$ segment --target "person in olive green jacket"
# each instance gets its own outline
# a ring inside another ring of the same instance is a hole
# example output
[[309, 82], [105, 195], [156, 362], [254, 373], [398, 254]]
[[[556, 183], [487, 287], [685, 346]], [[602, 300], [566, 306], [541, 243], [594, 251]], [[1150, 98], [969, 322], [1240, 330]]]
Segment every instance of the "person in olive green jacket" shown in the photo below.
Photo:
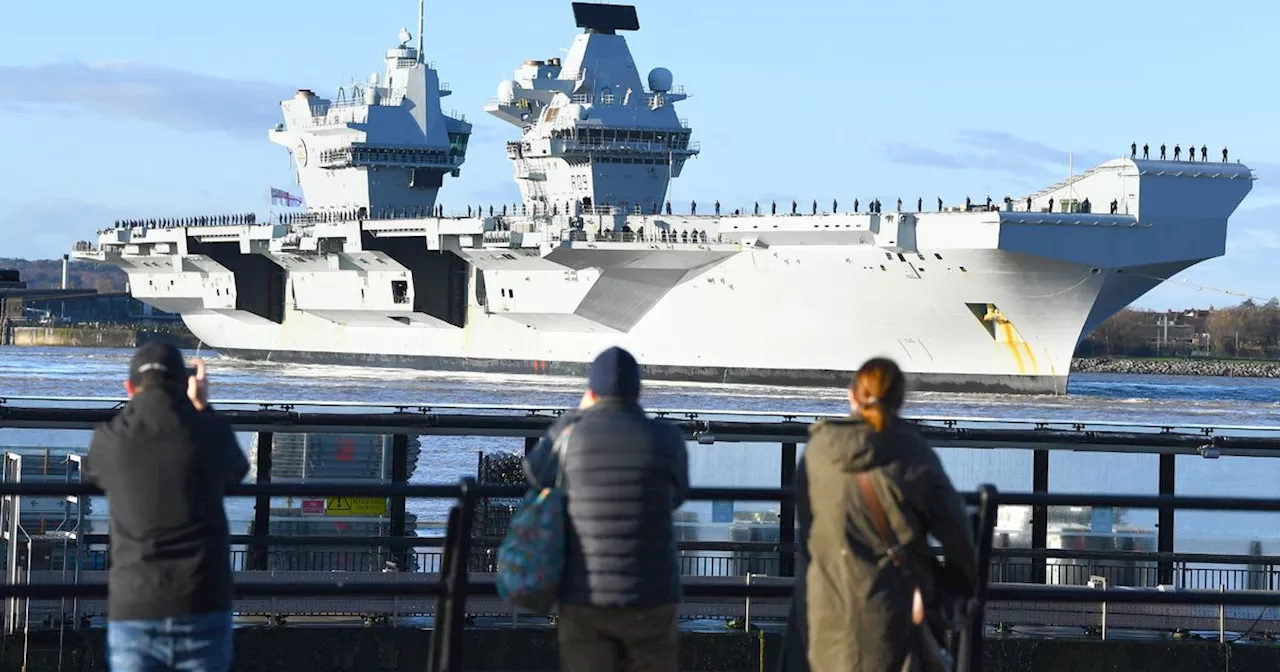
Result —
[[[859, 370], [850, 389], [852, 417], [816, 422], [805, 450], [806, 488], [796, 496], [807, 498], [812, 518], [806, 543], [809, 557], [805, 583], [809, 665], [813, 672], [892, 672], [922, 670], [920, 639], [913, 618], [913, 597], [917, 586], [926, 604], [934, 598], [934, 580], [929, 571], [927, 534], [940, 540], [948, 565], [953, 564], [972, 584], [976, 576], [974, 545], [964, 503], [951, 484], [936, 454], [911, 425], [897, 418], [905, 396], [905, 380], [893, 361], [873, 358]], [[857, 472], [867, 472], [895, 538], [918, 586], [910, 585], [898, 567], [894, 566], [855, 478]]]

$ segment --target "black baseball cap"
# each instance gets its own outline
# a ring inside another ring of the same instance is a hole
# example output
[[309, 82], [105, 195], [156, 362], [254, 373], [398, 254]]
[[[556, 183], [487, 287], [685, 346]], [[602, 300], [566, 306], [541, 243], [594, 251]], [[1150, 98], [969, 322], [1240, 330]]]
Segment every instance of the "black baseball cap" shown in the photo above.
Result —
[[135, 386], [140, 384], [142, 375], [148, 372], [159, 372], [167, 381], [177, 384], [185, 383], [188, 375], [181, 352], [175, 346], [165, 343], [151, 342], [138, 347], [131, 361], [129, 374], [130, 380]]

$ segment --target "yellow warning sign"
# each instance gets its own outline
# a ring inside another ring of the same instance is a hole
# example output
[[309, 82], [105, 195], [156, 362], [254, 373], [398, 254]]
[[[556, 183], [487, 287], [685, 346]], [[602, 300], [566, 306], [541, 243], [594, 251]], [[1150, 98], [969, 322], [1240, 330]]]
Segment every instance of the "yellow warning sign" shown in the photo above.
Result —
[[327, 497], [325, 512], [327, 516], [386, 516], [388, 507], [386, 498], [364, 497]]

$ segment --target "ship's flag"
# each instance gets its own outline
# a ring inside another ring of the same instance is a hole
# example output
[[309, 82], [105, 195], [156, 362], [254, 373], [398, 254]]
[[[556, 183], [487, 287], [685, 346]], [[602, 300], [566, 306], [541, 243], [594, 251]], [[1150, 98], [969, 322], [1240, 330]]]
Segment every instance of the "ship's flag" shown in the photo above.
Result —
[[302, 205], [302, 199], [287, 192], [276, 188], [271, 188], [271, 203], [277, 205], [284, 205], [289, 207]]

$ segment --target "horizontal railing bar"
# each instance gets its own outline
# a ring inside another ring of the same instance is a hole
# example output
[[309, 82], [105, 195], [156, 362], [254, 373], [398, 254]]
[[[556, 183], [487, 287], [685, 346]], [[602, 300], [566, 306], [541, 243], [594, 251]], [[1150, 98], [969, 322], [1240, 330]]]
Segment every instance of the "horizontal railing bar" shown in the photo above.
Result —
[[[1194, 563], [1228, 565], [1274, 565], [1280, 572], [1280, 556], [1243, 554], [1169, 553], [1147, 551], [1058, 549], [1035, 549], [999, 547], [992, 549], [992, 561], [1014, 560], [1051, 559], [1130, 562], [1154, 562]], [[276, 549], [282, 547], [329, 546], [412, 548], [441, 549], [446, 541], [444, 536], [391, 537], [385, 536], [308, 536], [270, 535], [263, 537], [251, 535], [230, 535], [230, 543], [234, 545], [251, 546], [262, 542]], [[679, 551], [739, 552], [763, 553], [786, 553], [795, 551], [794, 543], [735, 541], [681, 541], [676, 544]], [[471, 543], [474, 549], [496, 549], [503, 539], [499, 537], [473, 537]], [[93, 534], [82, 536], [86, 545], [109, 545], [109, 534]], [[1217, 571], [1217, 568], [1199, 568], [1195, 571]], [[942, 548], [930, 547], [936, 554], [941, 555]]]
[[987, 590], [988, 601], [1021, 602], [1160, 604], [1256, 606], [1265, 607], [1280, 607], [1280, 592], [1266, 591], [1163, 590], [1148, 588], [1111, 587], [1107, 589], [1080, 587], [1054, 587], [1028, 586], [994, 583]]
[[[238, 485], [228, 490], [228, 497], [253, 497], [260, 496], [283, 497], [384, 497], [403, 496], [409, 498], [459, 499], [463, 495], [461, 485], [433, 484], [381, 484], [339, 483], [307, 484], [271, 483]], [[103, 495], [102, 491], [91, 483], [75, 482], [45, 482], [0, 483], [0, 495], [35, 496], [52, 496], [67, 495], [82, 496]], [[778, 501], [792, 497], [790, 489], [708, 487], [690, 489], [688, 497], [694, 499], [749, 501]], [[528, 491], [528, 487], [509, 485], [483, 485], [474, 487], [475, 495], [482, 497], [520, 499]]]
[[[229, 539], [232, 545], [252, 546], [256, 544], [266, 544], [273, 548], [303, 546], [346, 546], [359, 547], [366, 546], [428, 548], [441, 549], [445, 543], [445, 536], [398, 537], [378, 536], [269, 535], [262, 537], [251, 535], [231, 535]], [[794, 551], [794, 545], [768, 542], [696, 541], [680, 541], [677, 545], [678, 550], [687, 551], [763, 552], [772, 553]], [[473, 537], [470, 542], [475, 549], [496, 549], [502, 541], [502, 537]], [[83, 541], [90, 545], [109, 545], [110, 539], [108, 534], [83, 535]]]
[[[922, 416], [908, 415], [904, 418], [915, 422], [942, 423], [970, 423], [1056, 427], [1118, 427], [1128, 428], [1214, 430], [1280, 432], [1280, 426], [1256, 425], [1217, 425], [1198, 423], [1137, 423], [1110, 420], [1018, 419], [983, 416]], [[438, 409], [512, 411], [535, 413], [564, 413], [569, 407], [545, 405], [452, 403], [412, 401], [390, 403], [323, 400], [279, 400], [219, 399], [212, 402], [218, 406], [233, 405], [263, 407], [313, 407], [389, 409]], [[753, 411], [747, 410], [659, 408], [647, 410], [652, 414], [679, 416], [714, 416], [773, 418], [822, 418], [841, 417], [845, 414], [825, 411]], [[78, 402], [124, 404], [128, 399], [121, 397], [78, 397], [17, 395], [0, 398], [0, 406], [16, 401], [57, 402], [62, 403]]]
[[[992, 549], [992, 560], [1053, 558], [1057, 559], [1108, 560], [1135, 562], [1149, 561], [1154, 562], [1162, 561], [1192, 563], [1221, 564], [1276, 565], [1280, 568], [1280, 556], [1240, 554], [1164, 553], [1149, 551], [1053, 549], [1030, 549], [998, 547]], [[942, 553], [940, 547], [932, 550]]]
[[[1119, 588], [1101, 589], [1074, 587], [1052, 587], [993, 584], [988, 588], [987, 599], [992, 602], [1107, 603], [1252, 606], [1265, 607], [1280, 607], [1280, 593], [1267, 591], [1164, 590], [1144, 588]], [[373, 583], [336, 581], [325, 583], [259, 582], [236, 584], [234, 590], [235, 597], [299, 597], [312, 596], [381, 597], [439, 595], [444, 591], [440, 584], [424, 582]], [[746, 598], [783, 599], [791, 597], [791, 580], [777, 579], [768, 583], [753, 584], [685, 582], [683, 591], [686, 598], [734, 599]], [[28, 584], [0, 584], [0, 596], [37, 599], [80, 598], [99, 598], [107, 596], [107, 585], [103, 583], [81, 584], [32, 583]], [[470, 582], [467, 591], [468, 596], [486, 597], [496, 595], [496, 587], [492, 580]]]
[[[1035, 549], [998, 547], [992, 549], [992, 561], [1048, 559], [1136, 562], [1154, 562], [1195, 563], [1229, 565], [1274, 565], [1280, 572], [1280, 556], [1243, 554], [1167, 553], [1148, 551], [1058, 549]], [[441, 549], [446, 541], [443, 536], [392, 537], [384, 536], [308, 536], [270, 535], [263, 537], [248, 535], [232, 535], [229, 542], [235, 545], [251, 546], [262, 542], [276, 549], [281, 547], [330, 546], [412, 548]], [[679, 541], [676, 550], [687, 551], [774, 553], [795, 552], [795, 544], [774, 542], [705, 541]], [[471, 543], [474, 549], [496, 549], [502, 541], [501, 537], [473, 537]], [[109, 535], [105, 534], [83, 535], [84, 543], [91, 545], [109, 545]], [[941, 555], [942, 548], [931, 547], [935, 554]], [[1215, 568], [1201, 568], [1205, 571], [1215, 571]]]
[[[1280, 510], [1280, 498], [1258, 498], [1152, 495], [1079, 494], [1067, 493], [1020, 493], [1000, 492], [996, 499], [1000, 506], [1035, 506], [1102, 507], [1136, 509], [1155, 509], [1166, 507], [1177, 509], [1195, 510], [1275, 512]], [[976, 494], [965, 493], [966, 499], [972, 503], [977, 504]]]
[[[938, 448], [1030, 449], [1142, 453], [1197, 454], [1210, 445], [1221, 455], [1280, 457], [1280, 437], [1253, 437], [1181, 433], [1080, 431], [1057, 429], [1002, 429], [920, 425], [921, 433]], [[239, 431], [278, 431], [329, 433], [441, 435], [449, 436], [540, 437], [555, 419], [551, 416], [386, 413], [378, 414], [338, 413], [304, 413], [280, 410], [223, 410], [221, 414]], [[810, 424], [802, 422], [756, 422], [674, 419], [670, 421], [684, 432], [686, 439], [706, 435], [718, 442], [807, 442]], [[0, 408], [0, 427], [20, 429], [89, 429], [112, 418], [117, 409]]]
[[[1000, 506], [1084, 506], [1141, 509], [1168, 507], [1179, 509], [1280, 512], [1280, 499], [1191, 496], [1048, 493], [1001, 493], [996, 497]], [[228, 491], [228, 497], [268, 496], [323, 497], [327, 496], [376, 497], [403, 496], [413, 498], [459, 499], [463, 493], [460, 485], [432, 484], [371, 484], [348, 483], [299, 484], [272, 483], [238, 485]], [[791, 498], [794, 494], [790, 488], [746, 488], [702, 487], [689, 490], [688, 498], [693, 500], [778, 501]], [[100, 495], [101, 491], [89, 483], [46, 482], [0, 483], [0, 495], [17, 495], [21, 496]], [[508, 485], [480, 485], [473, 488], [476, 497], [521, 498], [528, 491], [524, 486]], [[962, 493], [970, 504], [978, 504], [978, 493]]]
[[[339, 579], [331, 582], [262, 582], [238, 583], [233, 586], [234, 595], [239, 598], [270, 597], [318, 597], [322, 596], [347, 597], [383, 597], [436, 596], [444, 594], [444, 590], [440, 583], [421, 581], [389, 582], [345, 582]], [[36, 599], [77, 598], [102, 598], [107, 596], [107, 583], [66, 584], [42, 582], [25, 584], [0, 584], [0, 597], [11, 597]]]

